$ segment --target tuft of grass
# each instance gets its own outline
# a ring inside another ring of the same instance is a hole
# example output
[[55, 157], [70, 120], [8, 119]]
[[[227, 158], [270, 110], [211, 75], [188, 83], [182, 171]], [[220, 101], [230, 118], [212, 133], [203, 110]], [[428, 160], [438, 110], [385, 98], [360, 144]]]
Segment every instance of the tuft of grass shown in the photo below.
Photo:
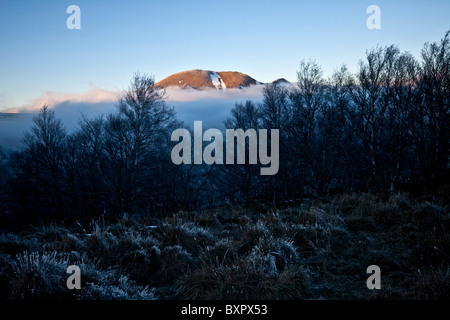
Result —
[[32, 300], [55, 299], [67, 298], [69, 296], [65, 281], [67, 275], [66, 272], [68, 264], [68, 259], [63, 255], [53, 252], [49, 253], [29, 252], [25, 251], [17, 256], [12, 263], [14, 270], [14, 274], [10, 282], [10, 294], [9, 298], [15, 300]]

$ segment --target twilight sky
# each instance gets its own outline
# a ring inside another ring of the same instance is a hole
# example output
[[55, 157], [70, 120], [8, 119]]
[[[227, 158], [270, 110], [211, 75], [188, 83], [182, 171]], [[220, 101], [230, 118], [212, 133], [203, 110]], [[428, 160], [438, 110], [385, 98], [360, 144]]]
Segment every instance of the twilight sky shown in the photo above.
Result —
[[[246, 73], [263, 83], [282, 77], [294, 82], [300, 60], [312, 58], [322, 65], [326, 77], [344, 62], [353, 71], [357, 71], [357, 63], [364, 55], [366, 50], [377, 45], [397, 44], [402, 51], [409, 51], [418, 58], [424, 43], [438, 41], [450, 27], [450, 0], [419, 1], [415, 0], [355, 0], [329, 1], [273, 0], [182, 1], [168, 0], [163, 1], [117, 0], [112, 1], [94, 0], [0, 0], [0, 110], [29, 105], [36, 99], [52, 92], [71, 94], [84, 93], [92, 89], [116, 91], [126, 88], [133, 73], [139, 70], [153, 75], [157, 81], [173, 73], [191, 69], [206, 69], [220, 71], [238, 71]], [[373, 4], [381, 7], [381, 30], [370, 30], [366, 27], [367, 7]], [[77, 4], [81, 10], [81, 30], [69, 30], [66, 25], [68, 5]]]

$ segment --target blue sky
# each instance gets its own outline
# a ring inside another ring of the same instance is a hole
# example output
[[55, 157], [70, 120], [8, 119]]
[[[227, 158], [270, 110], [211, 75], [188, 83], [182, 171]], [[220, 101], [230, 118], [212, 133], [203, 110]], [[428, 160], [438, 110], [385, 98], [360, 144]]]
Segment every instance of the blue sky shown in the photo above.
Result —
[[[438, 41], [450, 27], [450, 1], [381, 0], [303, 1], [272, 0], [182, 1], [169, 0], [161, 1], [117, 0], [111, 1], [89, 0], [54, 0], [46, 1], [0, 0], [0, 110], [24, 105], [48, 92], [82, 93], [94, 87], [117, 91], [126, 88], [133, 73], [138, 70], [153, 75], [157, 81], [173, 73], [191, 69], [229, 70], [244, 72], [264, 83], [282, 77], [294, 82], [299, 64], [302, 59], [314, 58], [322, 66], [326, 76], [343, 63], [347, 64], [352, 71], [356, 71], [358, 60], [364, 57], [366, 49], [379, 45], [398, 44], [401, 50], [409, 51], [418, 58], [425, 41]], [[81, 8], [81, 30], [70, 30], [66, 27], [67, 7], [73, 3]], [[381, 8], [381, 30], [370, 30], [366, 28], [367, 7], [374, 4]]]

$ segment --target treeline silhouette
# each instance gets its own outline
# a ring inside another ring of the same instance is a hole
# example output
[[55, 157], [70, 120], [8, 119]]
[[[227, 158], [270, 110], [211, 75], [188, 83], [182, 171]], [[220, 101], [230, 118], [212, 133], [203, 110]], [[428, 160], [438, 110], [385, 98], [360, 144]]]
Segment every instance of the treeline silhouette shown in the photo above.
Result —
[[269, 84], [264, 87], [262, 103], [247, 101], [236, 104], [225, 124], [229, 129], [280, 129], [280, 165], [278, 175], [260, 176], [260, 164], [224, 165], [173, 165], [170, 156], [175, 142], [171, 142], [171, 132], [185, 125], [178, 121], [173, 108], [166, 104], [164, 90], [156, 87], [153, 77], [137, 73], [131, 81], [131, 85], [120, 100], [115, 113], [91, 119], [81, 116], [78, 129], [70, 135], [49, 107], [45, 105], [34, 119], [34, 126], [24, 139], [25, 150], [8, 155], [0, 151], [0, 219], [4, 228], [13, 228], [41, 222], [90, 219], [97, 216], [115, 217], [120, 214], [163, 214], [237, 202], [278, 202], [304, 197], [316, 197], [342, 191], [394, 190], [407, 183], [419, 183], [449, 176], [450, 31], [439, 42], [425, 43], [419, 62], [409, 52], [402, 52], [394, 45], [369, 49], [354, 75], [343, 65], [328, 79], [324, 78], [320, 66], [313, 60], [301, 61], [296, 85]]

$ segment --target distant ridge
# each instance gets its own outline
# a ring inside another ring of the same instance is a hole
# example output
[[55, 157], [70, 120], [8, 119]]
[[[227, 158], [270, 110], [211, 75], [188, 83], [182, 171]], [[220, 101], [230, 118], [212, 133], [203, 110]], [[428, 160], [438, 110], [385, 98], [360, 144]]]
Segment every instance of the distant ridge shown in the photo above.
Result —
[[278, 79], [273, 81], [272, 83], [275, 84], [290, 84], [290, 82], [284, 78], [280, 78]]

